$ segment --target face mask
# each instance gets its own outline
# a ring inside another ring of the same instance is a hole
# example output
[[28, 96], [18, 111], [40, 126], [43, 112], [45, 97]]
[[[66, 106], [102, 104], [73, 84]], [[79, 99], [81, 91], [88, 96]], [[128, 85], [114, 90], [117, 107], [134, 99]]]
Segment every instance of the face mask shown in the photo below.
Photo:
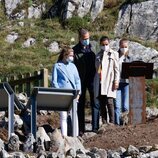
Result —
[[66, 61], [69, 62], [73, 62], [74, 58], [75, 57], [71, 56], [67, 58]]
[[110, 48], [109, 45], [104, 45], [106, 46], [101, 46], [101, 49], [108, 52]]
[[121, 53], [123, 53], [123, 54], [127, 52], [128, 50], [128, 48], [120, 48]]
[[87, 40], [82, 40], [81, 43], [85, 46], [89, 45], [90, 41], [89, 43], [89, 39], [85, 39]]

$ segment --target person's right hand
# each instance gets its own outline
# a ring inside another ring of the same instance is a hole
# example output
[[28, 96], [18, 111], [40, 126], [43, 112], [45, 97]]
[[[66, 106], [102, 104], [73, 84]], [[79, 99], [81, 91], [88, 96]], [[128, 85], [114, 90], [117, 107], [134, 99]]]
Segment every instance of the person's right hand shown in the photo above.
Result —
[[78, 103], [80, 96], [79, 94], [78, 94], [75, 99], [76, 99]]

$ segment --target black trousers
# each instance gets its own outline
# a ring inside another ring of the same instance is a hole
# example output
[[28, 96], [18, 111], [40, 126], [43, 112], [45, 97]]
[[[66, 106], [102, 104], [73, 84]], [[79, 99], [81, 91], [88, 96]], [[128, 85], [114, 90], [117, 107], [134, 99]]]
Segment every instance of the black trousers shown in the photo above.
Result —
[[94, 96], [93, 83], [87, 82], [85, 82], [81, 84], [81, 95], [79, 99], [78, 108], [78, 112], [79, 128], [79, 133], [84, 133], [85, 131], [85, 106], [86, 92], [87, 88], [90, 96], [90, 103], [92, 110], [92, 127], [93, 129], [93, 124], [94, 120], [93, 122], [94, 118], [93, 120], [94, 115], [93, 117], [94, 100]]
[[107, 114], [109, 114], [109, 121], [110, 123], [114, 123], [114, 99], [112, 97], [108, 97], [105, 95], [99, 95], [98, 99], [99, 99], [101, 113], [102, 121], [103, 123], [107, 123]]

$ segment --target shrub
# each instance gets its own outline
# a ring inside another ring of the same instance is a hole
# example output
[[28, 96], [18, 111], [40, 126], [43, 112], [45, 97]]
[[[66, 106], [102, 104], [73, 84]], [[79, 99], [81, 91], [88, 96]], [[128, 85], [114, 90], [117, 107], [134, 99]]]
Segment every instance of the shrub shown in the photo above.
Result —
[[81, 28], [85, 28], [89, 29], [90, 27], [90, 25], [89, 25], [91, 21], [90, 17], [88, 16], [83, 17], [83, 18], [76, 16], [75, 16], [71, 18], [65, 21], [64, 20], [63, 26], [64, 28], [71, 29], [73, 31], [75, 31]]
[[117, 6], [122, 2], [124, 1], [122, 0], [105, 0], [104, 4], [105, 2], [105, 7], [108, 8], [112, 8]]

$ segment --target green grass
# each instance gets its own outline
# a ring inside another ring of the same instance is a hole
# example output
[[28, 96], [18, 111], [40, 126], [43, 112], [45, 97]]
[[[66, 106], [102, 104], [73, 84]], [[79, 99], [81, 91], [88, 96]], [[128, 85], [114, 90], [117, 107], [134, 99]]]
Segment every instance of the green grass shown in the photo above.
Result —
[[[74, 44], [78, 42], [78, 29], [82, 27], [87, 28], [90, 32], [91, 36], [91, 40], [96, 40], [98, 41], [101, 36], [106, 35], [110, 37], [111, 39], [115, 38], [114, 32], [114, 28], [118, 17], [119, 8], [122, 4], [126, 2], [125, 0], [106, 0], [105, 3], [104, 9], [96, 19], [94, 22], [92, 22], [89, 15], [85, 16], [84, 18], [74, 17], [68, 20], [61, 24], [58, 18], [41, 20], [42, 19], [26, 19], [22, 20], [24, 23], [24, 27], [19, 26], [18, 23], [20, 20], [12, 20], [7, 21], [4, 12], [4, 8], [3, 3], [0, 3], [0, 44], [1, 48], [0, 53], [0, 72], [1, 78], [6, 76], [10, 76], [10, 75], [28, 72], [32, 72], [41, 68], [41, 65], [46, 68], [48, 68], [50, 73], [53, 63], [55, 63], [58, 56], [58, 54], [54, 54], [49, 52], [47, 48], [51, 42], [56, 41], [59, 43], [60, 47], [62, 47], [65, 45], [69, 45]], [[14, 44], [10, 44], [5, 41], [6, 36], [13, 31], [19, 34], [19, 37]], [[143, 41], [137, 38], [128, 38], [140, 43], [146, 46], [154, 48], [158, 50], [158, 44], [151, 42], [147, 41]], [[36, 38], [36, 44], [28, 48], [22, 48], [22, 43], [31, 37]], [[46, 3], [48, 5], [55, 3], [51, 0], [47, 0]], [[43, 39], [47, 38], [47, 42], [43, 43]], [[72, 44], [71, 39], [72, 38], [76, 39]], [[29, 0], [27, 5], [32, 2]], [[24, 4], [18, 7], [24, 7]], [[40, 0], [40, 2], [44, 2], [44, 0]]]
[[158, 109], [158, 79], [150, 79], [152, 80], [147, 80], [146, 83], [147, 89], [146, 93], [147, 91], [147, 103], [146, 103], [148, 107], [157, 107]]

